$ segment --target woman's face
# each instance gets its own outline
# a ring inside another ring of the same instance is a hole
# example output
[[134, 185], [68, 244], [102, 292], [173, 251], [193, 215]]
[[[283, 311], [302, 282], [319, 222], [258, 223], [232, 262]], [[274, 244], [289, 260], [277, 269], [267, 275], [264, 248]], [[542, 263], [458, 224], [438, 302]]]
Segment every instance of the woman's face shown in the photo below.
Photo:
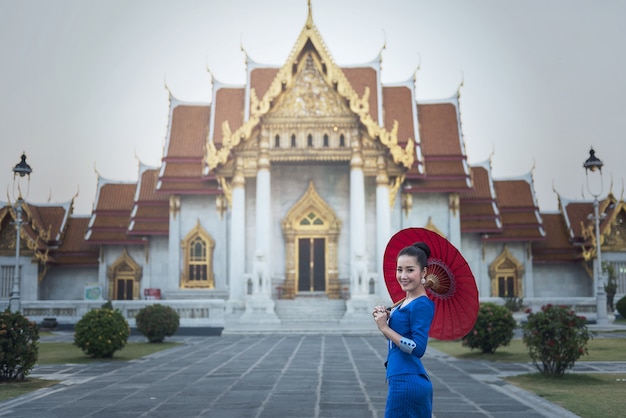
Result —
[[403, 291], [408, 292], [415, 290], [423, 286], [421, 282], [422, 277], [424, 277], [425, 271], [417, 262], [416, 258], [408, 255], [402, 255], [398, 257], [397, 262], [396, 277]]

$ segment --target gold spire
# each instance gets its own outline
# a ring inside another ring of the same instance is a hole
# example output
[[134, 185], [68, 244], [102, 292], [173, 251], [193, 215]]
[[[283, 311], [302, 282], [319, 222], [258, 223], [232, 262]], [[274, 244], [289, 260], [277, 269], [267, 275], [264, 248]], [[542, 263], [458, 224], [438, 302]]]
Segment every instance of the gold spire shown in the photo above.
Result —
[[312, 9], [311, 0], [308, 0], [308, 14], [306, 24], [307, 29], [311, 29], [313, 25], [312, 13]]

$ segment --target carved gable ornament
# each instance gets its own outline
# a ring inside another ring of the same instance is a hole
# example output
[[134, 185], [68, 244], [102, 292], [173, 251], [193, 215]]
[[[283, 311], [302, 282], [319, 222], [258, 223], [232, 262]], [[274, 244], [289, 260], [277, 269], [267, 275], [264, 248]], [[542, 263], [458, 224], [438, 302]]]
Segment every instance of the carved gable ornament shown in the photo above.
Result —
[[626, 251], [626, 210], [621, 203], [620, 206], [616, 212], [614, 218], [609, 223], [604, 240], [602, 243], [602, 247], [603, 251], [608, 251], [621, 252]]
[[[336, 118], [342, 115], [356, 116], [365, 129], [369, 137], [377, 140], [388, 149], [394, 163], [409, 169], [413, 164], [416, 156], [414, 148], [416, 142], [411, 137], [403, 147], [398, 142], [398, 122], [394, 120], [392, 128], [388, 130], [372, 119], [369, 110], [370, 87], [365, 88], [362, 97], [355, 91], [341, 69], [335, 64], [314, 24], [309, 10], [307, 21], [298, 38], [287, 61], [280, 69], [262, 97], [258, 97], [254, 88], [250, 88], [250, 114], [248, 119], [240, 126], [233, 130], [226, 121], [222, 124], [223, 139], [219, 150], [211, 138], [207, 143], [205, 158], [208, 170], [212, 171], [218, 166], [226, 164], [231, 156], [231, 151], [241, 143], [249, 140], [263, 118], [267, 118], [272, 111], [272, 117], [286, 116], [291, 117], [317, 117], [328, 115]], [[310, 55], [313, 50], [319, 55], [319, 62]], [[304, 92], [305, 96], [299, 96], [298, 92]]]
[[343, 98], [339, 95], [327, 84], [318, 67], [319, 63], [314, 60], [311, 53], [308, 53], [300, 70], [295, 77], [292, 88], [283, 94], [278, 104], [272, 111], [268, 113], [268, 118], [307, 118], [340, 117], [354, 117], [354, 115], [349, 109], [345, 103]]

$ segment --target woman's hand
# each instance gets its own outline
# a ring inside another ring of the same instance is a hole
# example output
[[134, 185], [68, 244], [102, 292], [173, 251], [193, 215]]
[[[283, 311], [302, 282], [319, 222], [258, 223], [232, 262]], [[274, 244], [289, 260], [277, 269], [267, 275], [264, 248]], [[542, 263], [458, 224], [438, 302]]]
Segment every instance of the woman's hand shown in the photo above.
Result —
[[374, 308], [374, 309], [372, 314], [376, 324], [379, 329], [384, 328], [382, 327], [387, 327], [387, 322], [389, 315], [389, 313], [384, 306], [380, 305], [379, 305]]

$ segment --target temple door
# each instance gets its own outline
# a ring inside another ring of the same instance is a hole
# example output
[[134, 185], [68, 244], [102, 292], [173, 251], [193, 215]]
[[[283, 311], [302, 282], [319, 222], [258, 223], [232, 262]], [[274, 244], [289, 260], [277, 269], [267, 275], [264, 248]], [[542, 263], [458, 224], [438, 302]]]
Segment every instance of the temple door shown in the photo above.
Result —
[[324, 238], [303, 238], [298, 238], [298, 262], [299, 266], [298, 273], [298, 292], [312, 292], [317, 291], [322, 292], [326, 292], [326, 255], [325, 251], [326, 243]]

